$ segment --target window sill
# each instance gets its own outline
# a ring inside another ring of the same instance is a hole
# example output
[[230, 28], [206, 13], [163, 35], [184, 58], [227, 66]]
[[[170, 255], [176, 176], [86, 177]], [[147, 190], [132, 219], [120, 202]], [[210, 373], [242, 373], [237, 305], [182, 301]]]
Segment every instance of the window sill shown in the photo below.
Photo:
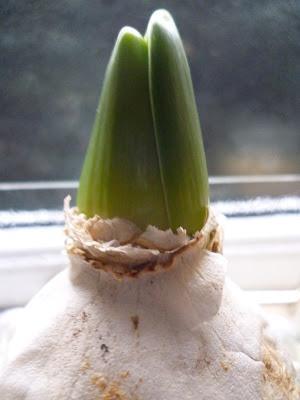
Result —
[[[225, 233], [224, 254], [228, 259], [228, 274], [240, 287], [253, 292], [259, 301], [269, 303], [278, 302], [281, 294], [283, 302], [299, 300], [300, 274], [300, 215], [294, 215], [281, 215], [229, 218], [225, 222]], [[45, 226], [20, 227], [5, 229], [0, 229], [0, 260], [0, 308], [23, 305], [53, 276], [67, 266], [68, 261], [63, 249], [64, 237], [62, 225]]]

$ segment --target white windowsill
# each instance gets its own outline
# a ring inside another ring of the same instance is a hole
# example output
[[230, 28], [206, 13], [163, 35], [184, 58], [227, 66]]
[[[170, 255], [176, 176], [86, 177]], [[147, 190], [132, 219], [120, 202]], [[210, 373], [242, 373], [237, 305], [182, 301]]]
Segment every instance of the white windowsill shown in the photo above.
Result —
[[[268, 216], [233, 218], [227, 218], [225, 224], [225, 234], [224, 253], [228, 260], [228, 274], [238, 285], [257, 294], [261, 301], [270, 302], [271, 290], [273, 298], [280, 291], [285, 291], [285, 301], [289, 298], [295, 299], [299, 293], [300, 283], [300, 215], [277, 215]], [[25, 304], [52, 276], [67, 266], [68, 261], [63, 249], [64, 237], [62, 226], [51, 226], [39, 227], [23, 227], [4, 229], [0, 229], [0, 308], [16, 306]]]

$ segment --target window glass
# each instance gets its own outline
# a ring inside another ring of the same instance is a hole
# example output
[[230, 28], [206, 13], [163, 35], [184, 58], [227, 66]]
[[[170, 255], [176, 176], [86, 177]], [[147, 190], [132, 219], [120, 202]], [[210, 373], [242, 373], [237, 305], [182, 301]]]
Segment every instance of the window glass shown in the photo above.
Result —
[[204, 2], [200, 1], [98, 1], [75, 0], [55, 2], [28, 1], [24, 2], [8, 1], [1, 4], [0, 44], [1, 60], [0, 101], [1, 134], [0, 181], [78, 179], [92, 124], [104, 73], [114, 41], [120, 28], [125, 25], [131, 25], [143, 32], [151, 12], [156, 8], [165, 7], [173, 14], [182, 36], [190, 63], [203, 132], [210, 175], [245, 174], [282, 174], [299, 172], [300, 127], [300, 56], [299, 47], [300, 37], [299, 24], [300, 2], [228, 0]]

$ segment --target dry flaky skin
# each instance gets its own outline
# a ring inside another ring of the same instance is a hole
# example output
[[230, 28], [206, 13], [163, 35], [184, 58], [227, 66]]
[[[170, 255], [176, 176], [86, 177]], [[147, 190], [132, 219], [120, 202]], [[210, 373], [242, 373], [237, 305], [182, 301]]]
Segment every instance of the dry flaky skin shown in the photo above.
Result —
[[188, 249], [195, 246], [199, 249], [206, 249], [221, 253], [222, 247], [222, 232], [216, 216], [210, 209], [208, 220], [203, 229], [195, 234], [193, 238], [189, 237], [184, 229], [178, 228], [175, 234], [170, 230], [162, 231], [153, 226], [148, 226], [145, 232], [141, 232], [137, 226], [131, 222], [118, 218], [104, 220], [97, 216], [89, 219], [75, 208], [69, 209], [70, 196], [65, 199], [65, 214], [66, 224], [65, 231], [67, 236], [66, 247], [69, 254], [78, 255], [97, 269], [101, 269], [112, 273], [119, 278], [127, 276], [136, 277], [142, 274], [167, 269], [173, 265], [175, 258]]
[[67, 247], [72, 267], [55, 277], [28, 305], [11, 344], [8, 367], [0, 382], [1, 399], [10, 400], [96, 400], [206, 400], [217, 399], [270, 400], [299, 399], [293, 372], [283, 360], [275, 345], [265, 334], [267, 327], [258, 309], [252, 306], [237, 287], [225, 277], [226, 261], [218, 252], [221, 248], [220, 229], [212, 211], [203, 231], [190, 238], [180, 229], [177, 234], [162, 232], [150, 227], [144, 234], [126, 220], [102, 220], [98, 217], [88, 220], [74, 210], [66, 208]]
[[294, 372], [292, 367], [283, 355], [278, 350], [276, 344], [272, 339], [265, 336], [262, 346], [262, 354], [264, 365], [263, 379], [265, 383], [263, 395], [263, 400], [274, 399], [272, 400], [291, 399], [300, 399], [300, 386], [295, 384]]

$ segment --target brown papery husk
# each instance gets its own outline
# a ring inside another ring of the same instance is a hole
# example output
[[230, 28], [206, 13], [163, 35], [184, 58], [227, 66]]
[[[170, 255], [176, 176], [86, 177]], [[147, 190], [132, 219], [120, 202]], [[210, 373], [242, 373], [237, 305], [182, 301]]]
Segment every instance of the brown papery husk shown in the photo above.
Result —
[[69, 399], [142, 400], [262, 399], [267, 400], [300, 399], [294, 370], [283, 355], [276, 342], [267, 334], [268, 326], [259, 308], [249, 302], [243, 292], [226, 277], [226, 260], [222, 254], [222, 231], [219, 218], [210, 208], [207, 224], [191, 238], [180, 227], [176, 233], [149, 227], [143, 233], [132, 222], [119, 219], [107, 220], [96, 217], [89, 219], [75, 209], [70, 208], [67, 200], [65, 205], [66, 221], [66, 246], [70, 259], [70, 268], [59, 274], [41, 290], [27, 306], [10, 345], [7, 366], [0, 380], [0, 392], [4, 400], [65, 400]]

